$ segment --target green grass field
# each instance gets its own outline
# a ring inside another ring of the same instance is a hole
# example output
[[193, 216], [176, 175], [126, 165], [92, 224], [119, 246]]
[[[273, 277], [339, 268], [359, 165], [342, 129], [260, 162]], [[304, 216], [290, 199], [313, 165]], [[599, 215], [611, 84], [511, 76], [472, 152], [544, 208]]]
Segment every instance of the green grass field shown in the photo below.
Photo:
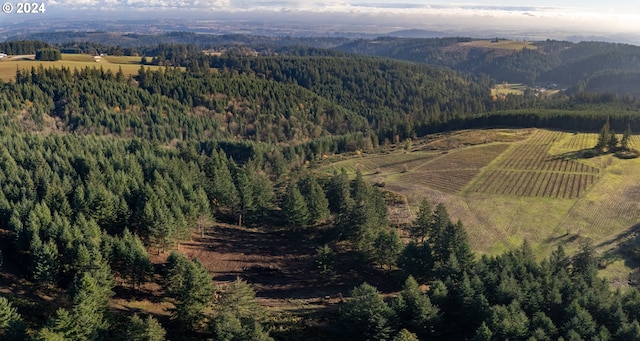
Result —
[[[35, 61], [33, 55], [27, 56], [20, 56], [19, 58], [7, 57], [6, 60], [0, 61], [0, 79], [4, 81], [14, 78], [17, 69], [29, 69], [41, 65], [46, 68], [51, 67], [60, 67], [75, 68], [79, 69], [87, 67], [103, 68], [116, 73], [120, 68], [126, 76], [138, 73], [140, 66], [139, 64], [141, 57], [117, 56], [105, 56], [99, 61], [95, 61], [93, 55], [75, 54], [62, 54], [62, 60], [56, 61]], [[160, 68], [157, 66], [145, 66], [146, 68], [155, 69]]]
[[[329, 175], [334, 169], [345, 168], [352, 174], [358, 167], [371, 182], [384, 183], [386, 189], [402, 194], [408, 199], [410, 212], [403, 212], [406, 221], [417, 213], [417, 204], [426, 197], [432, 204], [445, 203], [453, 220], [460, 219], [466, 226], [473, 249], [482, 254], [495, 254], [518, 247], [525, 238], [530, 242], [539, 257], [545, 257], [561, 243], [571, 253], [585, 240], [591, 240], [600, 254], [614, 254], [610, 258], [611, 270], [602, 272], [608, 277], [627, 276], [629, 271], [621, 249], [629, 239], [627, 235], [640, 220], [640, 159], [622, 160], [608, 154], [586, 159], [575, 157], [575, 151], [591, 148], [597, 140], [597, 134], [575, 133], [544, 130], [530, 130], [520, 133], [521, 139], [498, 142], [491, 140], [481, 144], [465, 145], [464, 135], [457, 135], [457, 148], [446, 151], [430, 149], [435, 145], [444, 146], [444, 138], [421, 146], [421, 150], [411, 152], [399, 151], [377, 155], [354, 157], [331, 164], [331, 158], [318, 170]], [[640, 136], [635, 135], [630, 142], [632, 147], [640, 146]], [[495, 131], [482, 131], [485, 136], [497, 136]], [[519, 131], [513, 130], [511, 135], [517, 135]]]

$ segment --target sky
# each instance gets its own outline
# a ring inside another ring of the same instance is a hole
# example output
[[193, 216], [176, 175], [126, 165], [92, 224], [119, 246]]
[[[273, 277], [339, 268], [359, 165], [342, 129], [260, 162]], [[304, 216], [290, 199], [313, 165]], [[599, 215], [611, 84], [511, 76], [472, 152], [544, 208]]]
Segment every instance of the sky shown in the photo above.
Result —
[[312, 22], [327, 20], [368, 20], [373, 24], [383, 22], [388, 25], [396, 25], [399, 29], [416, 28], [431, 30], [450, 27], [522, 30], [552, 30], [598, 32], [640, 33], [640, 1], [624, 0], [536, 0], [483, 0], [455, 1], [431, 0], [197, 0], [44, 0], [48, 7], [73, 15], [74, 10], [90, 10], [103, 13], [113, 11], [132, 13], [140, 12], [142, 16], [159, 11], [167, 15], [181, 16], [186, 13], [199, 17], [210, 15], [217, 18], [226, 15], [238, 17], [262, 14], [266, 20], [284, 20], [288, 18], [303, 18]]

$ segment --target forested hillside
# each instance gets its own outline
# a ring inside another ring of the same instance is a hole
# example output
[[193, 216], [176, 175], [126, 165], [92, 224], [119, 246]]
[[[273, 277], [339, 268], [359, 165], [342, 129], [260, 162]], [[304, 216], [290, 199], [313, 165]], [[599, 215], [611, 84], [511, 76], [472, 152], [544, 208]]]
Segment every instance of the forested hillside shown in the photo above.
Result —
[[[596, 130], [603, 126], [640, 131], [637, 113], [640, 103], [632, 98], [581, 92], [545, 97], [529, 94], [491, 97], [491, 78], [405, 61], [346, 54], [317, 48], [292, 47], [262, 55], [240, 49], [204, 54], [200, 45], [162, 45], [129, 47], [128, 54], [149, 53], [143, 62], [165, 66], [157, 71], [141, 66], [136, 76], [99, 68], [72, 69], [61, 61], [47, 69], [34, 62], [0, 84], [0, 242], [3, 263], [0, 334], [4, 339], [65, 340], [269, 340], [330, 339], [334, 340], [499, 339], [640, 339], [639, 294], [634, 288], [615, 293], [597, 274], [598, 259], [588, 240], [572, 257], [560, 247], [543, 261], [535, 258], [528, 244], [500, 255], [479, 257], [472, 252], [463, 222], [450, 219], [445, 205], [422, 201], [415, 220], [400, 227], [389, 223], [387, 205], [407, 200], [366, 180], [358, 169], [352, 177], [338, 168], [329, 176], [316, 175], [312, 164], [340, 154], [386, 152], [392, 148], [410, 151], [412, 139], [451, 129], [495, 126], [552, 127], [575, 130]], [[197, 255], [212, 251], [232, 254], [249, 253], [289, 263], [290, 274], [272, 264], [238, 268], [232, 277], [212, 278], [210, 265], [183, 253], [209, 241]], [[75, 52], [120, 51], [107, 40], [101, 46], [91, 43], [60, 46], [33, 42], [6, 43], [3, 48], [25, 54], [37, 49], [79, 49]], [[250, 275], [295, 288], [294, 292], [258, 291], [241, 277]], [[300, 305], [289, 312], [263, 308], [264, 299]], [[313, 295], [345, 302], [311, 308], [305, 299]], [[535, 50], [521, 50], [522, 64], [527, 64]], [[463, 39], [428, 41], [447, 47]], [[256, 235], [265, 240], [241, 240], [238, 235]], [[176, 38], [198, 38], [188, 34], [175, 34]], [[281, 248], [270, 244], [273, 239], [285, 244]], [[382, 286], [385, 299], [372, 284]], [[341, 294], [354, 287], [346, 299]]]
[[[525, 83], [530, 85], [549, 83], [555, 83], [570, 87], [591, 76], [605, 73], [611, 76], [627, 72], [637, 72], [639, 68], [640, 48], [630, 45], [593, 42], [572, 43], [557, 41], [547, 41], [501, 46], [499, 39], [487, 44], [473, 44], [473, 38], [434, 38], [428, 39], [390, 38], [386, 37], [373, 40], [359, 40], [339, 46], [338, 50], [449, 67], [455, 70], [473, 73], [484, 73], [499, 82]], [[616, 84], [613, 80], [610, 84]]]
[[[211, 35], [186, 32], [173, 32], [156, 35], [122, 34], [103, 32], [57, 32], [36, 34], [10, 38], [8, 42], [1, 43], [0, 48], [11, 54], [15, 52], [13, 47], [18, 41], [27, 39], [45, 41], [39, 45], [54, 44], [61, 47], [63, 52], [106, 53], [113, 55], [132, 55], [159, 56], [161, 61], [170, 60], [174, 66], [177, 59], [165, 56], [171, 46], [182, 44], [183, 55], [186, 48], [197, 54], [202, 50], [233, 51], [243, 54], [252, 53], [263, 55], [323, 55], [346, 56], [341, 52], [382, 57], [447, 68], [467, 74], [486, 75], [497, 82], [524, 83], [530, 86], [552, 84], [577, 91], [588, 90], [595, 92], [608, 92], [605, 87], [584, 88], [579, 85], [593, 77], [599, 77], [600, 82], [606, 81], [606, 86], [616, 88], [611, 91], [619, 95], [635, 95], [635, 90], [616, 85], [625, 80], [622, 74], [640, 72], [640, 48], [630, 45], [599, 42], [584, 42], [576, 43], [550, 40], [535, 42], [521, 42], [498, 39], [485, 41], [466, 37], [442, 38], [403, 38], [388, 36], [371, 39], [276, 37], [266, 37], [246, 35]], [[23, 52], [36, 53], [33, 47]]]

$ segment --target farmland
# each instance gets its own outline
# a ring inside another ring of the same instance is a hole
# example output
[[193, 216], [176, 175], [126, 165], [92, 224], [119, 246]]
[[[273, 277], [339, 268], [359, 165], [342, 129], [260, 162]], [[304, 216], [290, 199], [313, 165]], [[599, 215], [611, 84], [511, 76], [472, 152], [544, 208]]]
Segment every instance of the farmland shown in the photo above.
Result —
[[[458, 132], [421, 144], [416, 142], [413, 151], [395, 151], [377, 155], [359, 156], [322, 166], [319, 170], [327, 175], [335, 169], [345, 168], [350, 172], [360, 169], [371, 182], [384, 184], [385, 189], [403, 195], [408, 201], [407, 212], [399, 212], [400, 207], [393, 207], [390, 211], [392, 221], [409, 222], [417, 211], [417, 203], [425, 197], [433, 204], [444, 203], [453, 219], [460, 219], [465, 225], [473, 248], [480, 253], [496, 254], [516, 247], [526, 238], [540, 257], [546, 255], [560, 243], [572, 251], [585, 239], [591, 239], [601, 253], [610, 253], [624, 242], [622, 236], [640, 220], [640, 189], [639, 160], [621, 160], [607, 154], [583, 159], [581, 152], [593, 147], [598, 139], [596, 133], [577, 133], [543, 130], [501, 130], [490, 130], [482, 132]], [[614, 256], [611, 264], [624, 268], [622, 257]], [[630, 146], [640, 147], [640, 136], [632, 136]], [[496, 136], [509, 136], [513, 139], [499, 140]], [[492, 138], [478, 139], [483, 134]]]
[[[14, 78], [17, 69], [27, 69], [36, 68], [40, 65], [46, 68], [51, 67], [63, 67], [81, 69], [87, 67], [103, 68], [116, 73], [120, 68], [125, 75], [137, 74], [140, 67], [140, 63], [141, 57], [117, 56], [104, 56], [98, 61], [94, 60], [94, 56], [81, 54], [62, 54], [62, 60], [56, 61], [36, 61], [34, 55], [16, 56], [8, 56], [6, 60], [0, 61], [0, 79], [7, 80]], [[159, 68], [156, 66], [144, 66], [148, 68]]]
[[[479, 180], [471, 190], [480, 193], [502, 194], [524, 196], [539, 196], [557, 198], [577, 198], [597, 180], [601, 169], [567, 158], [549, 154], [549, 150], [564, 137], [564, 133], [558, 132], [538, 131], [524, 143], [512, 146], [503, 157], [490, 167], [483, 178]], [[570, 141], [569, 145], [583, 145], [578, 142]]]

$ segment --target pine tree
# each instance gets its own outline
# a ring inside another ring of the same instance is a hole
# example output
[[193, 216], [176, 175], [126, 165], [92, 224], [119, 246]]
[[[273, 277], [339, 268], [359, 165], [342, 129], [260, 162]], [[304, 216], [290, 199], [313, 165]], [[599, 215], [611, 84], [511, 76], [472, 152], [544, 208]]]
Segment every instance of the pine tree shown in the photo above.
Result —
[[403, 289], [393, 305], [393, 307], [398, 317], [409, 330], [416, 333], [422, 339], [428, 339], [433, 337], [439, 320], [439, 309], [431, 304], [429, 297], [422, 293], [417, 282], [413, 276], [409, 276], [405, 282]]
[[166, 332], [159, 322], [155, 318], [150, 315], [144, 320], [134, 313], [129, 319], [126, 328], [124, 338], [129, 341], [164, 341], [165, 339]]
[[318, 183], [315, 177], [310, 173], [303, 177], [298, 184], [301, 193], [305, 199], [309, 213], [309, 219], [312, 224], [320, 223], [327, 219], [330, 214], [329, 207], [329, 203], [322, 188]]
[[344, 339], [373, 340], [386, 340], [390, 339], [393, 332], [392, 324], [395, 317], [395, 313], [383, 300], [381, 295], [376, 288], [366, 283], [364, 283], [351, 291], [350, 297], [345, 305], [340, 311], [340, 315], [339, 320]]
[[381, 266], [388, 268], [396, 264], [398, 257], [402, 251], [403, 247], [399, 234], [395, 229], [387, 228], [380, 231], [379, 232], [374, 243], [372, 254], [375, 262]]
[[486, 323], [487, 322], [483, 322], [479, 328], [477, 330], [474, 336], [471, 340], [474, 341], [489, 341], [493, 340], [493, 333], [489, 328]]
[[611, 129], [609, 137], [609, 139], [607, 142], [608, 151], [611, 152], [612, 152], [616, 151], [618, 147], [617, 148], [618, 143], [618, 139], [613, 129]]
[[324, 244], [324, 246], [318, 248], [315, 262], [317, 267], [320, 269], [320, 273], [324, 275], [333, 273], [334, 271], [335, 260], [334, 259], [333, 251], [328, 244]]
[[262, 325], [265, 321], [267, 314], [263, 307], [259, 305], [255, 299], [256, 292], [244, 281], [239, 278], [223, 289], [220, 296], [215, 305], [216, 317], [214, 320], [213, 330], [217, 340], [257, 340], [266, 341], [273, 340], [263, 328]]
[[309, 212], [305, 201], [296, 184], [294, 183], [290, 183], [282, 201], [282, 212], [285, 224], [290, 228], [297, 229], [301, 229], [307, 227], [309, 223]]
[[417, 336], [416, 334], [412, 333], [406, 329], [402, 329], [393, 339], [392, 341], [418, 341], [420, 340]]
[[350, 191], [349, 184], [349, 180], [345, 170], [344, 169], [339, 173], [335, 172], [328, 185], [327, 198], [329, 202], [329, 206], [330, 210], [339, 216], [348, 214], [354, 204]]
[[428, 199], [423, 199], [420, 204], [419, 210], [416, 218], [413, 223], [411, 231], [411, 236], [414, 241], [418, 242], [423, 243], [428, 235], [432, 228], [433, 220], [433, 212], [431, 206], [427, 200]]
[[4, 340], [21, 340], [25, 339], [25, 327], [21, 316], [17, 312], [16, 308], [4, 297], [0, 296], [0, 337]]
[[173, 251], [168, 260], [168, 293], [175, 298], [175, 307], [172, 311], [172, 316], [180, 323], [182, 328], [191, 329], [199, 329], [199, 323], [204, 319], [204, 311], [211, 305], [214, 294], [214, 290], [210, 275], [201, 263], [196, 258], [192, 261], [187, 260], [185, 256]]
[[628, 151], [630, 149], [629, 145], [630, 139], [632, 135], [631, 127], [629, 123], [628, 123], [627, 127], [624, 133], [620, 142], [620, 149], [624, 151]]
[[608, 118], [606, 122], [603, 126], [600, 131], [595, 149], [602, 151], [604, 150], [604, 148], [608, 146], [611, 138], [611, 134], [609, 120]]
[[30, 248], [32, 259], [32, 278], [40, 285], [45, 286], [54, 285], [57, 283], [60, 267], [58, 259], [58, 249], [56, 244], [50, 240], [46, 243], [42, 243], [38, 235], [34, 235], [31, 244]]

